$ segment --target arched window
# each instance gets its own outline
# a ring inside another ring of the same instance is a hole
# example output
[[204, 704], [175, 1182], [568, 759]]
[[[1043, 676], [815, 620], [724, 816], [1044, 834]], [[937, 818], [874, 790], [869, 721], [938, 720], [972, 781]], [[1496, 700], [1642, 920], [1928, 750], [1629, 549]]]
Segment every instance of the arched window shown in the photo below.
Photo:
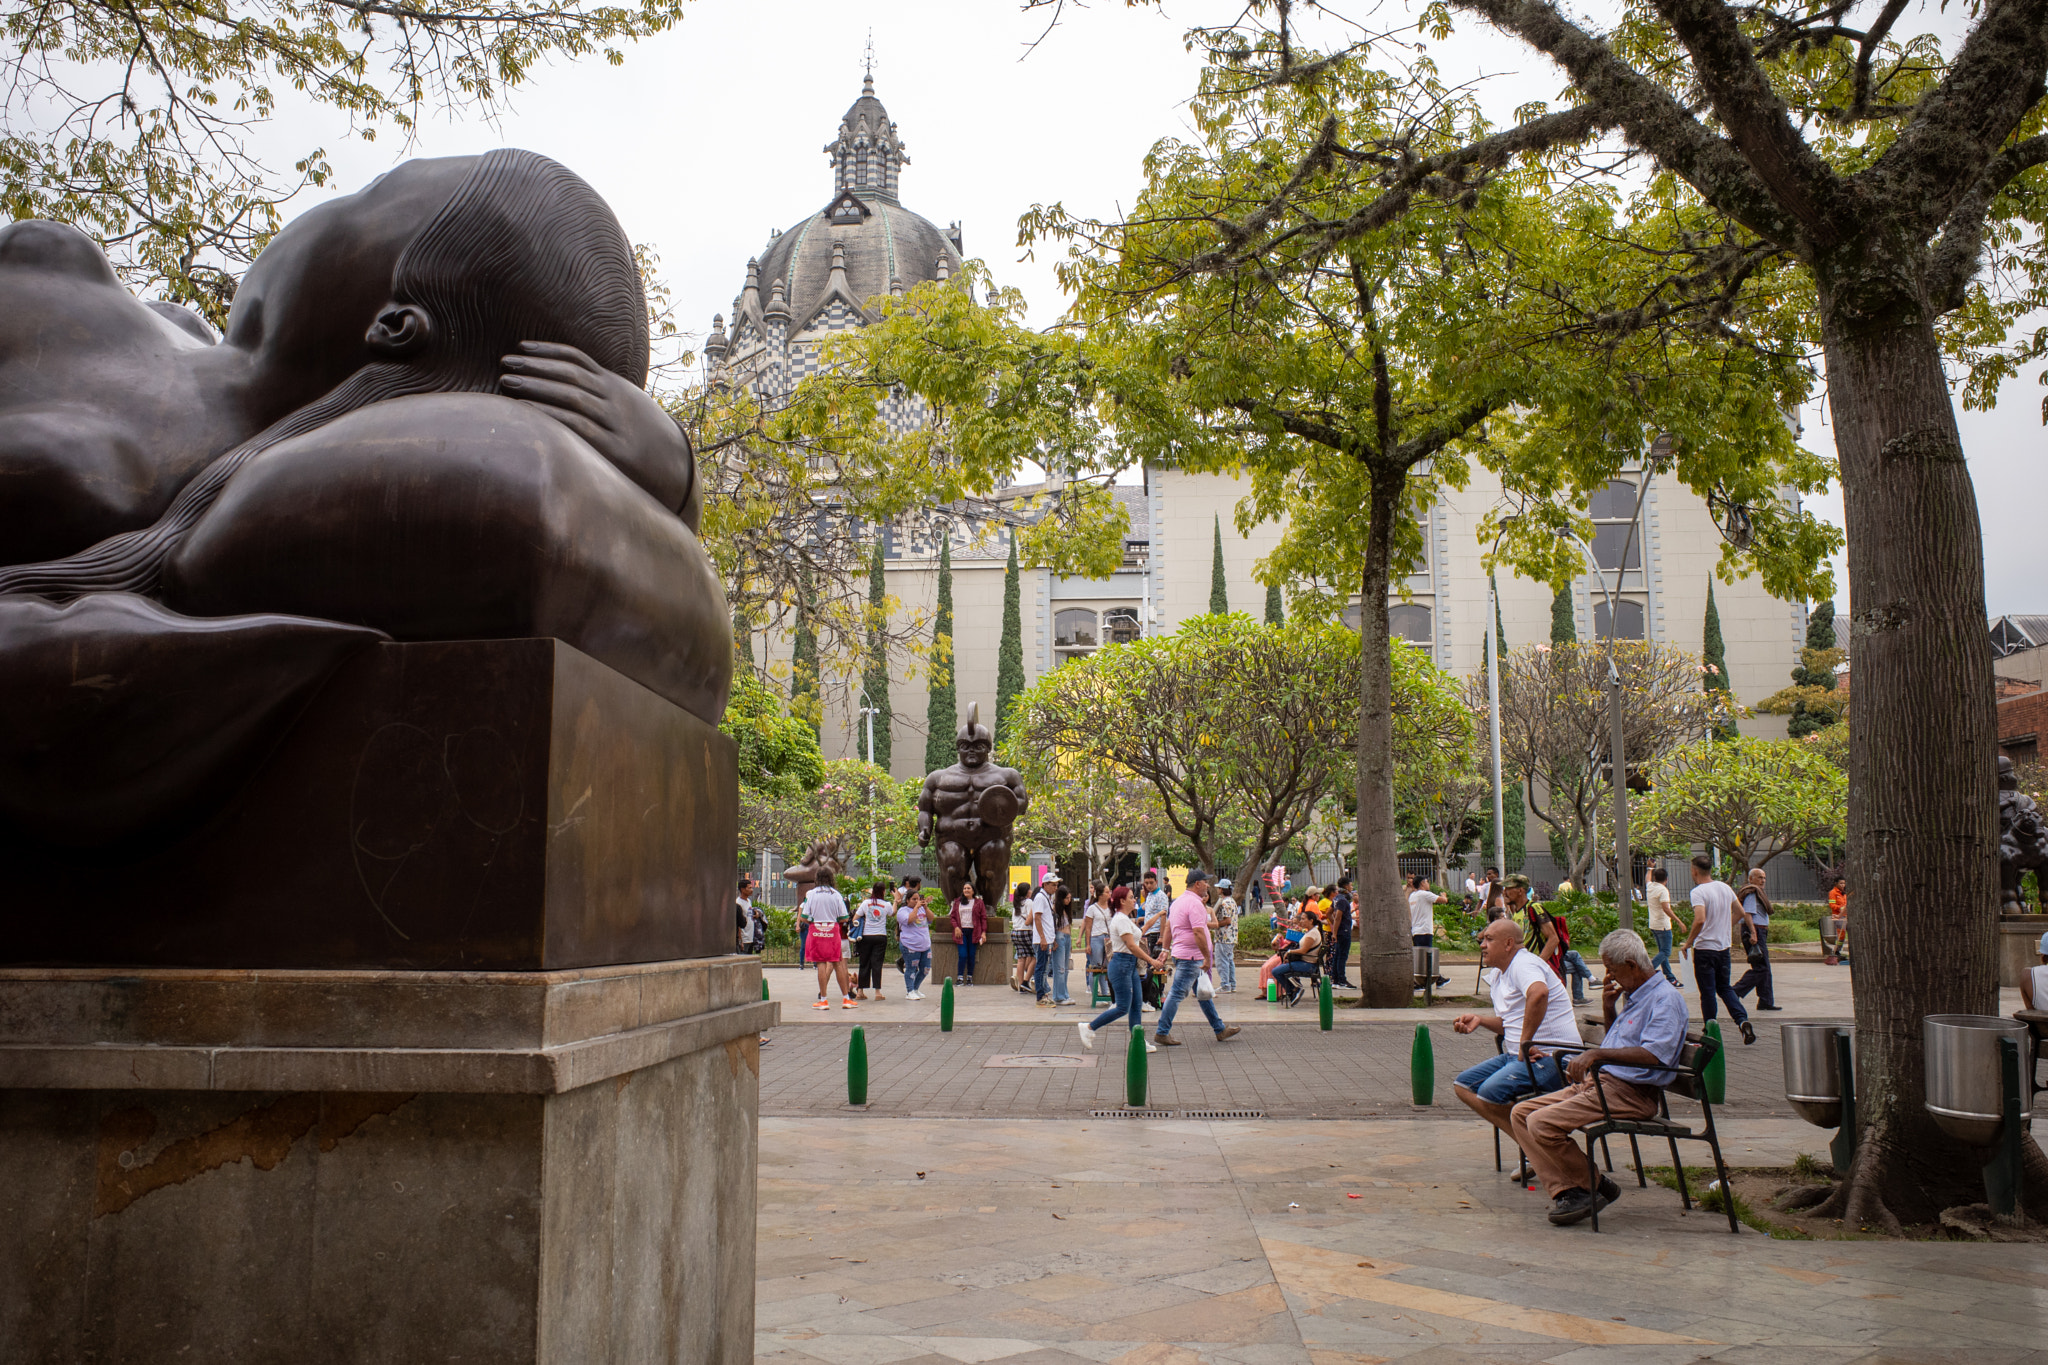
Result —
[[1057, 612], [1054, 619], [1055, 633], [1054, 645], [1061, 648], [1094, 648], [1099, 642], [1097, 633], [1098, 623], [1097, 614], [1092, 609], [1072, 608]]
[[1413, 603], [1402, 603], [1389, 606], [1389, 633], [1393, 637], [1426, 647], [1432, 643], [1432, 614], [1429, 607]]
[[[1638, 640], [1645, 639], [1645, 613], [1643, 604], [1626, 599], [1617, 601], [1618, 624], [1615, 634], [1616, 638]], [[1610, 618], [1608, 605], [1604, 598], [1596, 597], [1594, 608], [1594, 630], [1597, 637], [1605, 639], [1608, 633]]]

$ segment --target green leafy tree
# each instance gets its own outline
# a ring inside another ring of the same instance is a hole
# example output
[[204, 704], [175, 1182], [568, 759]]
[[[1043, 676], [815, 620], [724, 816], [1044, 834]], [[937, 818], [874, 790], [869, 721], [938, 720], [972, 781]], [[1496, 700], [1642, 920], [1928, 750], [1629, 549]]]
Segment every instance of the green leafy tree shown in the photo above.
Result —
[[886, 630], [893, 600], [887, 590], [886, 565], [883, 541], [877, 536], [870, 557], [868, 594], [869, 636], [867, 663], [862, 676], [862, 688], [870, 705], [878, 713], [872, 718], [873, 753], [866, 752], [868, 727], [862, 723], [857, 738], [861, 757], [886, 771], [890, 768], [893, 751], [892, 736], [893, 712], [890, 694], [890, 676]]
[[1796, 849], [1840, 840], [1847, 825], [1848, 779], [1842, 770], [1807, 745], [1795, 740], [1768, 740], [1745, 736], [1722, 742], [1704, 742], [1679, 747], [1657, 758], [1650, 767], [1651, 793], [1632, 805], [1631, 827], [1639, 820], [1647, 833], [1675, 844], [1710, 846], [1722, 850], [1740, 870], [1764, 866], [1771, 858]]
[[1733, 739], [1739, 732], [1735, 721], [1734, 698], [1728, 675], [1725, 646], [1712, 580], [1708, 584], [1703, 624], [1703, 640], [1702, 653], [1704, 672], [1703, 685], [1709, 691], [1724, 694], [1730, 704], [1729, 714], [1717, 731], [1718, 738]]
[[1011, 534], [1004, 583], [1002, 630], [998, 655], [996, 715], [992, 729], [998, 745], [1007, 737], [1011, 725], [1010, 714], [1025, 685], [1021, 615], [1021, 581], [1016, 536]]
[[958, 723], [958, 712], [953, 669], [952, 639], [954, 622], [950, 541], [942, 539], [938, 569], [937, 608], [930, 659], [925, 766], [928, 773], [949, 766], [956, 760], [955, 746]]
[[1834, 668], [1847, 659], [1846, 651], [1836, 647], [1833, 601], [1823, 601], [1812, 608], [1800, 664], [1792, 670], [1792, 685], [1757, 703], [1756, 711], [1788, 715], [1788, 737], [1804, 738], [1843, 721], [1847, 707], [1847, 691], [1839, 688]]
[[107, 247], [128, 283], [193, 307], [221, 327], [240, 272], [281, 225], [284, 207], [301, 189], [328, 184], [332, 173], [324, 148], [302, 144], [278, 161], [255, 150], [284, 103], [306, 103], [367, 141], [388, 130], [410, 137], [428, 109], [490, 116], [507, 109], [511, 94], [548, 61], [597, 53], [616, 66], [629, 42], [667, 29], [681, 19], [683, 0], [600, 6], [574, 0], [537, 6], [498, 0], [455, 6], [230, 0], [215, 5], [11, 6], [5, 16], [6, 133], [0, 136], [0, 191], [10, 218], [46, 218], [73, 223]]
[[[1600, 486], [1656, 433], [1671, 432], [1680, 481], [1703, 487], [1733, 479], [1761, 503], [1776, 486], [1817, 487], [1825, 472], [1796, 449], [1782, 420], [1756, 420], [1804, 390], [1795, 366], [1760, 353], [1585, 347], [1531, 351], [1531, 337], [1551, 330], [1555, 293], [1516, 283], [1536, 263], [1590, 289], [1623, 290], [1599, 252], [1556, 229], [1566, 213], [1591, 237], [1613, 221], [1613, 203], [1533, 175], [1491, 174], [1451, 200], [1411, 195], [1403, 209], [1295, 254], [1279, 243], [1254, 266], [1219, 224], [1300, 195], [1332, 207], [1351, 198], [1363, 168], [1330, 148], [1400, 144], [1408, 157], [1461, 147], [1484, 125], [1472, 101], [1423, 74], [1413, 81], [1372, 71], [1345, 56], [1291, 52], [1316, 70], [1313, 80], [1246, 81], [1238, 46], [1219, 43], [1191, 108], [1196, 140], [1160, 142], [1146, 162], [1146, 185], [1127, 221], [1101, 224], [1046, 207], [1025, 216], [1024, 234], [1071, 244], [1059, 269], [1094, 361], [1093, 382], [1114, 396], [1119, 449], [1155, 464], [1248, 474], [1252, 491], [1236, 511], [1240, 534], [1262, 520], [1284, 521], [1279, 547], [1261, 563], [1262, 576], [1299, 586], [1289, 604], [1298, 620], [1329, 616], [1356, 597], [1362, 620], [1356, 789], [1360, 878], [1368, 904], [1361, 949], [1367, 1001], [1388, 1006], [1406, 1000], [1411, 976], [1406, 918], [1397, 877], [1388, 599], [1396, 563], [1407, 565], [1422, 548], [1417, 516], [1445, 486], [1463, 487], [1475, 457], [1513, 471], [1514, 515], [1499, 521], [1504, 553], [1548, 581], [1578, 573], [1559, 548], [1562, 530], [1589, 525], [1568, 499]], [[1774, 554], [1785, 528], [1810, 524], [1789, 511], [1764, 515], [1758, 544]], [[1798, 579], [1807, 548], [1774, 562], [1773, 577]]]
[[1214, 533], [1209, 608], [1210, 614], [1227, 615], [1229, 610], [1220, 518], [1219, 514], [1214, 521]]
[[739, 779], [743, 790], [788, 798], [814, 789], [823, 778], [823, 760], [815, 732], [800, 719], [787, 713], [774, 691], [752, 674], [737, 676], [720, 728], [737, 746]]
[[1281, 590], [1278, 583], [1267, 585], [1266, 591], [1264, 619], [1267, 624], [1276, 626], [1284, 624], [1285, 616]]

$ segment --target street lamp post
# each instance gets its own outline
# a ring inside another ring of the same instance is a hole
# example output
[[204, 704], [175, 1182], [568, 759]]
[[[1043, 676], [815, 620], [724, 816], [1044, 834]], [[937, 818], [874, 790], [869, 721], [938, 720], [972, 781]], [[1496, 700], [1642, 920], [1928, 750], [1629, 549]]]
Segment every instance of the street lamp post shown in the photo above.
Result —
[[1508, 869], [1504, 848], [1505, 835], [1499, 702], [1499, 658], [1497, 578], [1489, 573], [1489, 619], [1486, 624], [1487, 680], [1492, 777], [1494, 865], [1504, 878]]
[[[863, 717], [865, 724], [867, 762], [873, 767], [876, 759], [876, 751], [874, 741], [874, 720], [879, 708], [873, 705], [864, 689], [860, 693], [860, 703], [859, 714]], [[876, 795], [874, 783], [871, 778], [868, 784], [870, 836], [870, 856], [869, 873], [870, 879], [879, 875], [878, 840], [875, 819], [875, 805]]]

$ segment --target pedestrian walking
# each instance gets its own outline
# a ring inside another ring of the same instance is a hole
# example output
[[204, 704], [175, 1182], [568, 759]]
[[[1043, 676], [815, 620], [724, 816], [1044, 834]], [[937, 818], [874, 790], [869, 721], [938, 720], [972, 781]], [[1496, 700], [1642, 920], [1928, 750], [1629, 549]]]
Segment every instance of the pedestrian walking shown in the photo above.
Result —
[[1018, 882], [1011, 892], [1011, 906], [1010, 935], [1013, 957], [1012, 985], [1015, 990], [1025, 993], [1035, 962], [1035, 954], [1032, 943], [1028, 905], [1033, 892], [1029, 882]]
[[1651, 872], [1646, 887], [1646, 904], [1648, 925], [1659, 950], [1653, 959], [1653, 966], [1674, 985], [1682, 984], [1671, 969], [1670, 962], [1673, 945], [1673, 921], [1678, 918], [1681, 928], [1689, 928], [1683, 917], [1675, 915], [1668, 886], [1668, 870], [1660, 865]]
[[1731, 949], [1736, 901], [1734, 890], [1714, 877], [1710, 857], [1699, 854], [1692, 859], [1693, 888], [1690, 897], [1694, 913], [1691, 927], [1681, 953], [1691, 952], [1705, 1021], [1718, 1018], [1718, 1002], [1725, 1002], [1747, 1045], [1755, 1043], [1755, 1032], [1741, 999], [1734, 992], [1731, 982]]
[[[1131, 917], [1132, 899], [1129, 887], [1117, 886], [1109, 895], [1107, 906], [1110, 911], [1106, 936], [1108, 941], [1108, 978], [1114, 1003], [1091, 1020], [1078, 1023], [1077, 1028], [1084, 1046], [1093, 1050], [1095, 1031], [1126, 1017], [1132, 1029], [1142, 1029], [1142, 992], [1143, 972], [1158, 965], [1145, 947], [1139, 924]], [[1157, 1051], [1157, 1045], [1147, 1039], [1145, 1046], [1148, 1053]]]
[[1825, 952], [1824, 961], [1827, 965], [1837, 965], [1848, 957], [1846, 936], [1847, 932], [1846, 910], [1848, 901], [1848, 885], [1845, 878], [1837, 877], [1828, 894], [1828, 926], [1823, 935]]
[[906, 999], [922, 1000], [921, 986], [931, 971], [930, 918], [921, 884], [910, 887], [902, 905], [896, 911], [901, 958], [905, 979]]
[[836, 888], [834, 873], [823, 869], [804, 901], [803, 916], [808, 928], [805, 959], [817, 967], [818, 996], [814, 1009], [829, 1009], [827, 997], [828, 982], [836, 972], [843, 1008], [856, 1008], [842, 947], [846, 923], [850, 916], [844, 900]]
[[1353, 939], [1354, 901], [1349, 877], [1340, 877], [1336, 884], [1336, 889], [1332, 904], [1333, 923], [1327, 926], [1331, 942], [1328, 963], [1328, 972], [1334, 985], [1351, 988], [1352, 984], [1348, 979], [1348, 964]]
[[1059, 879], [1055, 872], [1047, 872], [1039, 888], [1026, 903], [1033, 957], [1032, 990], [1039, 1008], [1053, 1008], [1054, 1002], [1050, 993], [1050, 972], [1055, 935], [1051, 896], [1046, 888], [1058, 889]]
[[[1582, 957], [1570, 948], [1571, 939], [1568, 921], [1530, 898], [1524, 907], [1529, 939], [1537, 952], [1562, 979], [1569, 981], [1573, 1004], [1586, 1003], [1583, 986], [1592, 979]], [[1527, 880], [1524, 876], [1521, 881], [1526, 890]], [[1516, 879], [1510, 878], [1511, 887]]]
[[1187, 889], [1170, 906], [1164, 939], [1173, 967], [1154, 1040], [1161, 1046], [1179, 1046], [1169, 1034], [1181, 999], [1190, 992], [1197, 992], [1197, 1002], [1220, 1043], [1241, 1031], [1224, 1023], [1211, 999], [1197, 991], [1199, 981], [1213, 966], [1214, 948], [1208, 925], [1209, 916], [1205, 896], [1209, 874], [1197, 867], [1187, 874]]
[[979, 946], [986, 938], [988, 915], [986, 903], [976, 894], [972, 885], [962, 887], [951, 907], [953, 928], [952, 939], [956, 947], [956, 982], [962, 988], [972, 985]]
[[1050, 975], [1055, 1005], [1072, 1005], [1068, 987], [1074, 913], [1074, 899], [1070, 890], [1061, 883], [1055, 882], [1052, 906], [1054, 932], [1052, 969]]
[[855, 906], [853, 918], [853, 934], [857, 965], [856, 998], [869, 999], [868, 992], [872, 989], [874, 1001], [883, 1001], [882, 978], [887, 946], [889, 917], [893, 908], [890, 899], [891, 886], [887, 880], [878, 880], [872, 883], [869, 894]]
[[735, 907], [740, 951], [759, 955], [764, 950], [767, 925], [765, 910], [754, 901], [754, 881], [743, 873], [738, 879]]
[[1235, 955], [1238, 938], [1238, 924], [1241, 914], [1239, 904], [1232, 895], [1233, 884], [1230, 878], [1220, 878], [1216, 883], [1218, 899], [1214, 909], [1214, 931], [1217, 948], [1217, 990], [1227, 993], [1236, 993]]
[[1742, 926], [1749, 970], [1734, 985], [1735, 995], [1745, 997], [1754, 989], [1759, 1011], [1780, 1011], [1775, 1002], [1771, 960], [1768, 947], [1768, 931], [1771, 920], [1772, 905], [1764, 890], [1766, 875], [1762, 868], [1751, 869], [1746, 883], [1737, 895], [1746, 921]]

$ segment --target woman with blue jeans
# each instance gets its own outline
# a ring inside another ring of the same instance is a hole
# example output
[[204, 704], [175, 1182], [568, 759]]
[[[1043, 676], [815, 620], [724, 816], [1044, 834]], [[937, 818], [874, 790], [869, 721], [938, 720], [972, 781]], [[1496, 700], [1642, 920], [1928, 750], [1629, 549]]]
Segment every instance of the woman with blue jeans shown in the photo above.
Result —
[[[1077, 1028], [1084, 1046], [1093, 1050], [1095, 1031], [1127, 1017], [1132, 1028], [1142, 1030], [1143, 970], [1161, 965], [1147, 952], [1138, 924], [1128, 914], [1132, 896], [1128, 887], [1118, 886], [1110, 894], [1112, 913], [1109, 932], [1108, 980], [1115, 1002], [1091, 1021], [1078, 1023]], [[1148, 1053], [1157, 1051], [1157, 1045], [1147, 1038], [1144, 1045]]]
[[914, 1000], [922, 999], [920, 988], [931, 969], [930, 917], [920, 888], [911, 892], [896, 913], [899, 929], [900, 955], [906, 983], [906, 998]]
[[1053, 997], [1055, 1005], [1069, 1005], [1073, 1003], [1069, 993], [1068, 982], [1072, 941], [1073, 898], [1071, 893], [1062, 883], [1055, 894], [1053, 903], [1055, 930], [1051, 976]]

